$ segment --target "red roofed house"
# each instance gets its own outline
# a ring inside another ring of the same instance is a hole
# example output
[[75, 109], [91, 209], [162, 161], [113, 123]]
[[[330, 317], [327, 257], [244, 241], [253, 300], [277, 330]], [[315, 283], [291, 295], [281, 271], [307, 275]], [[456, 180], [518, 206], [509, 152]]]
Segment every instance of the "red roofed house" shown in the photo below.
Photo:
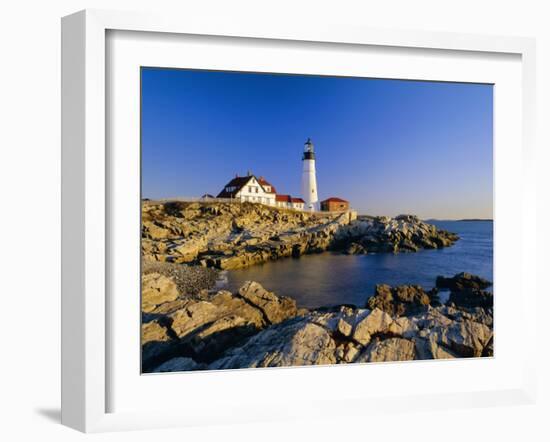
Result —
[[349, 210], [349, 202], [340, 198], [335, 197], [331, 197], [321, 202], [321, 211], [345, 211]]

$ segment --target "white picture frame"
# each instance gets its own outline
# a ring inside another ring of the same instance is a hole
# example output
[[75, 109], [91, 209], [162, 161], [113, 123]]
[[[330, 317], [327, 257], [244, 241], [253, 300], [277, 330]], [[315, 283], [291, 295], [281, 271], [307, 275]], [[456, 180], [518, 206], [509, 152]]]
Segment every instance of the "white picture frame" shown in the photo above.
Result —
[[[306, 27], [280, 24], [268, 26], [257, 23], [238, 21], [220, 23], [188, 17], [172, 17], [109, 11], [87, 10], [62, 18], [62, 348], [62, 423], [84, 432], [208, 424], [209, 418], [198, 407], [196, 413], [174, 410], [171, 414], [164, 411], [109, 412], [108, 395], [112, 386], [107, 374], [111, 356], [107, 335], [111, 314], [107, 297], [108, 271], [107, 245], [112, 239], [107, 224], [109, 216], [109, 199], [106, 121], [108, 113], [106, 95], [107, 31], [137, 31], [167, 34], [232, 37], [292, 42], [335, 43], [342, 45], [364, 45], [385, 48], [435, 49], [445, 51], [468, 51], [482, 56], [489, 53], [512, 54], [521, 57], [522, 90], [521, 137], [522, 178], [520, 223], [521, 241], [521, 303], [523, 308], [536, 301], [534, 270], [535, 231], [528, 228], [530, 220], [535, 219], [535, 179], [532, 173], [534, 156], [535, 42], [527, 38], [349, 28], [341, 25], [310, 24]], [[434, 409], [515, 403], [532, 403], [535, 395], [535, 374], [534, 343], [535, 323], [523, 323], [525, 347], [521, 355], [524, 374], [520, 385], [496, 389], [420, 395], [408, 395], [393, 391], [373, 402], [344, 397], [337, 407], [341, 414], [365, 414], [375, 410], [404, 410], [412, 404], [417, 408]], [[334, 407], [324, 407], [328, 402], [313, 398], [313, 407], [291, 406], [260, 409], [244, 403], [244, 398], [236, 398], [236, 408], [249, 412], [236, 414], [230, 410], [217, 416], [219, 422], [241, 422], [292, 417], [320, 417], [335, 413]], [[245, 373], [241, 370], [238, 380], [246, 383]], [[291, 370], [285, 370], [285, 376], [295, 376]], [[218, 376], [235, 376], [235, 374], [223, 373]], [[354, 371], [362, 370], [363, 366], [355, 366]]]

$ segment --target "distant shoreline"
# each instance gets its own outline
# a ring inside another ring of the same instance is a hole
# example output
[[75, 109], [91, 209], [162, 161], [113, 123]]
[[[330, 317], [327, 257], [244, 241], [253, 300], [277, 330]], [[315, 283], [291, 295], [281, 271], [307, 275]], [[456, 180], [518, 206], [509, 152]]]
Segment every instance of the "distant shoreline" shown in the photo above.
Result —
[[491, 219], [471, 218], [467, 219], [458, 219], [454, 220], [438, 219], [427, 219], [423, 221], [427, 222], [431, 222], [436, 221], [443, 222], [441, 221], [456, 222], [492, 222], [495, 220]]

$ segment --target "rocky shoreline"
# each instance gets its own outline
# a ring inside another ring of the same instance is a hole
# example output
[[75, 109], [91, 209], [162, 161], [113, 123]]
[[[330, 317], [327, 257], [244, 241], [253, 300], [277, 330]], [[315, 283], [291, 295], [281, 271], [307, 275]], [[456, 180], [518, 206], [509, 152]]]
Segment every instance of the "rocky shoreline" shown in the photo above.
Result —
[[432, 249], [450, 246], [459, 239], [457, 235], [437, 228], [411, 215], [402, 215], [395, 218], [363, 216], [355, 219], [352, 212], [338, 213], [309, 213], [276, 208], [254, 203], [162, 202], [143, 201], [142, 206], [142, 239], [141, 244], [143, 260], [195, 265], [220, 269], [237, 269], [285, 257], [293, 257], [330, 250], [351, 254], [415, 252], [421, 249]]
[[[247, 203], [196, 203], [143, 201], [142, 209], [142, 372], [155, 372], [329, 364], [488, 356], [492, 356], [492, 293], [485, 290], [491, 283], [473, 275], [459, 274], [451, 278], [439, 277], [433, 289], [426, 291], [418, 286], [398, 286], [379, 285], [363, 306], [347, 305], [313, 309], [298, 308], [294, 299], [272, 293], [256, 282], [248, 281], [235, 292], [215, 289], [218, 270], [235, 269], [282, 258], [330, 250], [350, 254], [413, 252], [450, 246], [459, 239], [457, 235], [441, 230], [409, 214], [393, 218], [362, 216], [356, 219], [352, 213], [306, 213]], [[438, 293], [439, 288], [451, 291], [448, 303], [441, 305]]]
[[299, 309], [293, 299], [270, 292], [257, 283], [249, 281], [236, 292], [221, 291], [206, 293], [200, 298], [180, 293], [175, 280], [163, 274], [152, 272], [142, 276], [142, 369], [145, 373], [196, 370], [335, 364], [493, 356], [493, 312], [492, 293], [485, 290], [492, 282], [463, 272], [450, 278], [438, 277], [436, 284], [452, 291], [449, 301], [443, 305], [439, 301], [437, 286], [427, 292], [419, 286], [406, 285], [396, 287], [377, 285], [373, 296], [367, 299], [364, 306], [341, 306], [313, 309]]

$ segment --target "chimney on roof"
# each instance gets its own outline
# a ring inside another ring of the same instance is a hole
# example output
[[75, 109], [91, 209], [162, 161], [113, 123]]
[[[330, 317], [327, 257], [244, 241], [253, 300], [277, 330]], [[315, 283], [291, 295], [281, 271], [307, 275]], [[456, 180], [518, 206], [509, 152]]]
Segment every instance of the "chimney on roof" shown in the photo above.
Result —
[[250, 177], [252, 175], [250, 170], [247, 171], [247, 176]]

